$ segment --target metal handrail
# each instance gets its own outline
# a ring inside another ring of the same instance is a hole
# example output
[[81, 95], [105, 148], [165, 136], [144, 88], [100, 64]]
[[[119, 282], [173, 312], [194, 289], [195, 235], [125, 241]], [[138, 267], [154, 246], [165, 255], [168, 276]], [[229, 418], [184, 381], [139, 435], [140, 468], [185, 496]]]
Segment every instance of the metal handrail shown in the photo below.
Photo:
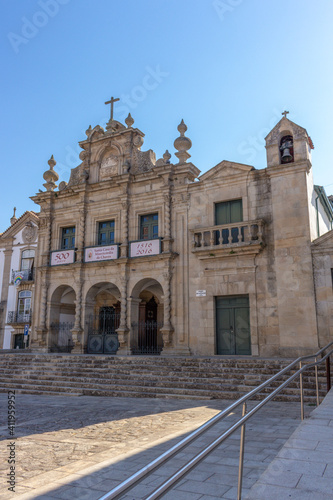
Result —
[[[239, 406], [243, 404], [243, 413], [241, 418], [226, 431], [192, 459], [149, 495], [144, 500], [154, 500], [159, 498], [168, 491], [189, 472], [219, 445], [240, 427], [243, 427], [241, 438], [238, 491], [237, 500], [241, 500], [242, 478], [245, 430], [245, 422], [251, 418], [258, 411], [278, 394], [297, 377], [300, 376], [301, 402], [301, 418], [303, 421], [304, 415], [304, 404], [302, 382], [302, 373], [312, 367], [316, 367], [325, 360], [329, 360], [330, 355], [333, 354], [333, 348], [317, 362], [317, 358], [326, 350], [333, 345], [333, 341], [312, 355], [307, 355], [298, 358], [275, 375], [259, 386], [243, 396], [213, 417], [175, 445], [117, 486], [98, 499], [101, 500], [114, 500], [118, 499], [125, 493], [132, 488], [145, 477], [163, 464], [173, 456], [214, 425], [229, 414]], [[293, 368], [297, 363], [301, 367], [285, 381], [247, 413], [246, 412], [246, 402], [254, 396], [261, 392], [267, 386]], [[319, 403], [318, 380], [318, 373], [315, 369], [316, 383], [317, 404]], [[315, 362], [306, 364], [302, 366], [302, 362], [315, 357]]]

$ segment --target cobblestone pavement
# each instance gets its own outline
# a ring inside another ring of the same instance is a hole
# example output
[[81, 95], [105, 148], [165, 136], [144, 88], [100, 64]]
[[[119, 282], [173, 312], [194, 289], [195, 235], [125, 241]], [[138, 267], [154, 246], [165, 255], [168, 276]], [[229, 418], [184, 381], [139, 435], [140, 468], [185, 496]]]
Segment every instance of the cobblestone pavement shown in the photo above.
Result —
[[[228, 406], [232, 402], [219, 400], [200, 401], [194, 400], [53, 396], [35, 396], [15, 393], [16, 424], [14, 437], [9, 435], [7, 420], [8, 394], [0, 394], [1, 419], [0, 424], [1, 488], [0, 499], [68, 499], [95, 500], [181, 439], [188, 433]], [[300, 403], [272, 402], [247, 424], [243, 487], [245, 494], [273, 459], [300, 422]], [[170, 500], [197, 499], [236, 499], [239, 447], [239, 433], [238, 431], [201, 463], [163, 498]], [[185, 463], [226, 428], [239, 414], [229, 416], [192, 444], [125, 496], [126, 500], [139, 500], [149, 493], [169, 474]], [[15, 493], [8, 490], [9, 454], [15, 446]], [[311, 411], [312, 407], [306, 407], [307, 414]]]

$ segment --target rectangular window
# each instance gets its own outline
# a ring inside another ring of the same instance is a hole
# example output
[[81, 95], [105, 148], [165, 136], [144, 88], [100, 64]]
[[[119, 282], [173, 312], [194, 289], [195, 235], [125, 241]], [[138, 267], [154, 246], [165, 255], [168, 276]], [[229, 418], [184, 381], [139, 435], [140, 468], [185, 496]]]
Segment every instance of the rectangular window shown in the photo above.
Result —
[[[215, 225], [222, 225], [243, 222], [242, 198], [237, 200], [234, 200], [218, 203], [215, 204]], [[239, 241], [238, 238], [238, 228], [232, 228], [231, 230], [232, 240], [232, 244], [244, 240], [244, 230], [243, 227], [240, 235], [239, 233]], [[222, 232], [223, 244], [227, 244], [229, 241], [229, 229], [223, 229]], [[219, 242], [219, 232], [217, 232], [217, 245]]]
[[75, 247], [75, 226], [73, 227], [63, 228], [62, 231], [61, 249], [74, 249]]
[[100, 222], [98, 226], [98, 245], [109, 245], [114, 243], [114, 225], [115, 225], [114, 221], [107, 221], [105, 222]]
[[140, 219], [140, 239], [143, 240], [147, 240], [154, 239], [158, 238], [158, 214], [151, 214], [149, 215], [141, 216]]
[[33, 267], [35, 252], [34, 250], [25, 250], [22, 252], [21, 261], [21, 270], [31, 270]]
[[20, 322], [30, 321], [31, 305], [31, 300], [32, 292], [27, 290], [19, 292], [18, 300], [17, 321]]

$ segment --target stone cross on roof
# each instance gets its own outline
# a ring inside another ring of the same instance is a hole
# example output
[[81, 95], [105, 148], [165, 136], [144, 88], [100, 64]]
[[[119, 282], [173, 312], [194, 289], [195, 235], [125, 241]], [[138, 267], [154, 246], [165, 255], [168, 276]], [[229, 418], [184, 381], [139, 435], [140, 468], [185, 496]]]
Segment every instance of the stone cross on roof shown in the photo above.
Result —
[[113, 121], [113, 108], [114, 102], [116, 102], [120, 100], [120, 98], [113, 99], [115, 98], [111, 97], [111, 100], [104, 103], [107, 105], [107, 104], [111, 104], [111, 110], [110, 117], [110, 121]]
[[284, 111], [283, 113], [282, 111], [282, 116], [283, 114], [286, 119], [287, 115], [288, 113], [289, 115], [289, 111]]

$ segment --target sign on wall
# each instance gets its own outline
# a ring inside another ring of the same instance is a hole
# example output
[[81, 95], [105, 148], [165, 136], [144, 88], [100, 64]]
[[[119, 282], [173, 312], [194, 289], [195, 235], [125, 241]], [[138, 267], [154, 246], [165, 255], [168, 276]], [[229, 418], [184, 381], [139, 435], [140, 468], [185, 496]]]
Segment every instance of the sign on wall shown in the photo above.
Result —
[[206, 295], [206, 290], [196, 290], [196, 297], [205, 297]]
[[92, 262], [109, 260], [118, 258], [118, 245], [108, 245], [110, 246], [105, 246], [91, 247], [85, 248], [84, 258], [85, 262]]
[[135, 257], [149, 255], [156, 255], [161, 253], [160, 248], [160, 239], [155, 239], [151, 240], [148, 240], [135, 242], [131, 242], [130, 245], [130, 257]]
[[75, 258], [75, 251], [73, 250], [61, 250], [59, 251], [51, 252], [51, 266], [61, 265], [66, 264], [70, 264], [74, 262]]

